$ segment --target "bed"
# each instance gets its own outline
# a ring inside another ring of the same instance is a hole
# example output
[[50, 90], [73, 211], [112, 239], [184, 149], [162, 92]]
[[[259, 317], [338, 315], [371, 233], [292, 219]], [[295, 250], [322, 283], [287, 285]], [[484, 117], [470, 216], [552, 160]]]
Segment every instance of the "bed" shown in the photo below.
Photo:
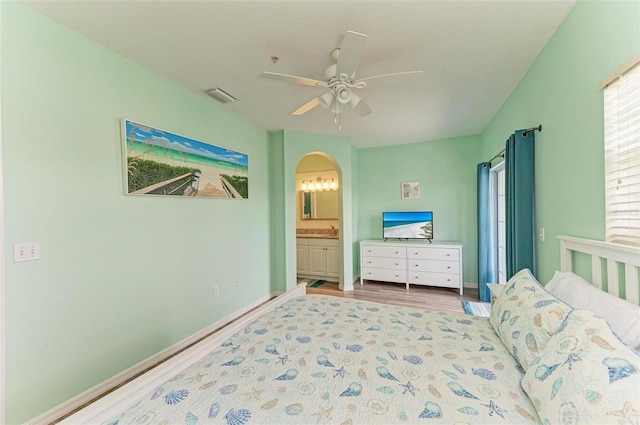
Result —
[[[512, 278], [494, 304], [490, 318], [442, 313], [321, 295], [304, 295], [304, 284], [273, 300], [192, 348], [62, 420], [60, 424], [195, 424], [218, 423], [230, 425], [259, 424], [329, 424], [452, 423], [482, 424], [595, 423], [637, 423], [639, 413], [640, 357], [610, 329], [608, 323], [588, 310], [575, 309], [540, 287], [527, 269]], [[620, 299], [621, 293], [638, 305], [638, 273], [640, 249], [561, 236], [562, 272], [568, 272], [583, 252], [592, 257], [593, 280]]]

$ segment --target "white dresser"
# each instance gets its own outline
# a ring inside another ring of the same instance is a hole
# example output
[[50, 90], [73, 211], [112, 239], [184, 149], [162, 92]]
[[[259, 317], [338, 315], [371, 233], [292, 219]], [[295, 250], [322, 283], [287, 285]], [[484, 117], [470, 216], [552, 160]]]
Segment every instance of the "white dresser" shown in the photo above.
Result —
[[463, 293], [462, 252], [463, 245], [458, 242], [438, 242], [430, 243], [426, 241], [396, 242], [386, 242], [379, 240], [365, 240], [360, 242], [361, 285], [366, 280], [373, 280], [400, 283], [405, 283], [407, 290], [410, 284], [435, 286], [453, 288], [458, 288], [461, 296]]

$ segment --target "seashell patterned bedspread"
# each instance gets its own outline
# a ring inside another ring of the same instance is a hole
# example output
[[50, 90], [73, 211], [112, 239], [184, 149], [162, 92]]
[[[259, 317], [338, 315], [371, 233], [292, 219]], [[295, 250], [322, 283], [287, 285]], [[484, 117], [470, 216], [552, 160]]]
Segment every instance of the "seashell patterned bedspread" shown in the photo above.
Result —
[[275, 309], [229, 339], [213, 352], [149, 394], [140, 394], [140, 400], [132, 400], [130, 408], [106, 423], [111, 424], [218, 424], [233, 425], [256, 424], [435, 424], [526, 424], [539, 423], [535, 409], [519, 385], [523, 372], [494, 332], [487, 318], [440, 313], [323, 295], [306, 295]]

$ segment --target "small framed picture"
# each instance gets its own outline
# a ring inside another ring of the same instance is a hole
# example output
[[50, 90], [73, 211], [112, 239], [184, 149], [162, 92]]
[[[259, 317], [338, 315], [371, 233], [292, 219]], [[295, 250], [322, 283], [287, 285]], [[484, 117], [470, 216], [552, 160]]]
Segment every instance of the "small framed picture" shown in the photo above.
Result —
[[402, 182], [401, 195], [402, 199], [415, 199], [420, 198], [420, 189], [419, 182]]

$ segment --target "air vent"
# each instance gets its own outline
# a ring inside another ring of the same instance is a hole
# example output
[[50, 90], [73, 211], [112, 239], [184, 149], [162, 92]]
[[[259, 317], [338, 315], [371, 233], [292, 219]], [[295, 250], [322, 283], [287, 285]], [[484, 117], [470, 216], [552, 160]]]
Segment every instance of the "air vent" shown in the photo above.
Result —
[[205, 93], [216, 100], [222, 103], [231, 103], [237, 101], [237, 99], [228, 93], [219, 88], [213, 88], [215, 89], [211, 89], [205, 90]]

